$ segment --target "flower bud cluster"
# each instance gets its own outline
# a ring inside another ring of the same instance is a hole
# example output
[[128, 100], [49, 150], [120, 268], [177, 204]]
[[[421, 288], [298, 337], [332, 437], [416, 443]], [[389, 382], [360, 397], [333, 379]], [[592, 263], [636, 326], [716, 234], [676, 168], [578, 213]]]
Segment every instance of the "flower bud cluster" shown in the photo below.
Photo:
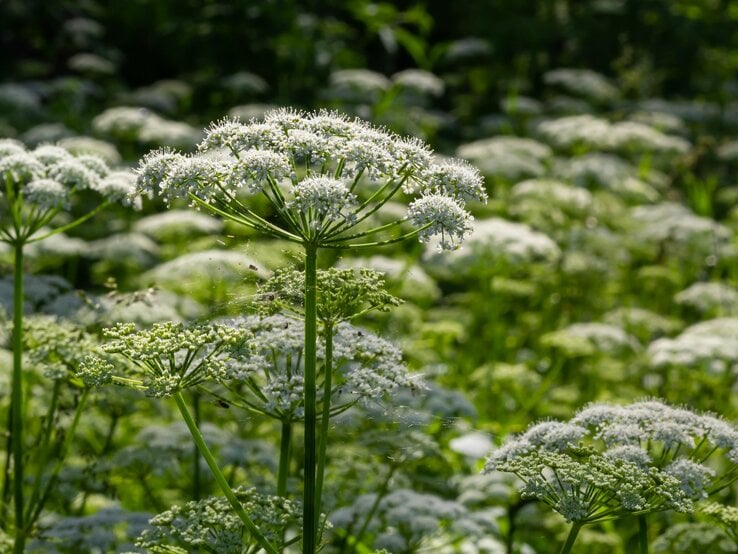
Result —
[[[189, 552], [204, 549], [214, 552], [239, 554], [243, 552], [252, 552], [259, 544], [251, 541], [242, 521], [234, 512], [226, 498], [222, 497], [210, 497], [202, 500], [188, 502], [183, 505], [176, 505], [152, 518], [149, 523], [151, 528], [143, 531], [136, 541], [137, 547], [157, 552]], [[281, 547], [284, 539], [284, 530], [290, 526], [298, 526], [302, 511], [299, 505], [285, 498], [264, 495], [251, 488], [240, 487], [234, 490], [234, 494], [264, 536], [274, 545]]]
[[[87, 383], [97, 385], [109, 382], [126, 385], [145, 391], [148, 396], [167, 397], [185, 388], [195, 386], [207, 380], [223, 378], [230, 374], [236, 361], [234, 357], [237, 348], [243, 348], [252, 334], [247, 330], [219, 324], [189, 324], [166, 322], [154, 324], [150, 329], [137, 331], [134, 324], [118, 324], [113, 328], [105, 329], [105, 335], [111, 340], [102, 345], [101, 351], [108, 356], [87, 358], [81, 365], [79, 374]], [[117, 354], [128, 362], [122, 365], [127, 375], [119, 376], [114, 373], [114, 367], [109, 360]]]

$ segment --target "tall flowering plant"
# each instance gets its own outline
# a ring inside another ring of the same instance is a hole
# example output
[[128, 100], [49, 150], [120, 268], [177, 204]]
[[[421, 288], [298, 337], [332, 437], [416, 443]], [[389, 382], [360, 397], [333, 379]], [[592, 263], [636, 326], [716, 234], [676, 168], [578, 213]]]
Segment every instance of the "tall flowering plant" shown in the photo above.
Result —
[[[38, 506], [30, 505], [24, 495], [24, 394], [23, 355], [24, 249], [28, 245], [77, 226], [113, 202], [119, 201], [129, 205], [134, 202], [135, 176], [129, 172], [113, 171], [98, 157], [85, 155], [75, 157], [62, 147], [44, 144], [29, 152], [21, 142], [3, 138], [0, 142], [0, 241], [10, 245], [14, 254], [13, 309], [13, 368], [11, 382], [11, 403], [8, 425], [9, 446], [5, 468], [12, 466], [12, 472], [5, 471], [3, 491], [11, 491], [8, 481], [12, 481], [15, 535], [14, 552], [23, 552], [26, 536], [33, 524], [32, 514], [39, 512]], [[95, 207], [85, 214], [62, 225], [49, 229], [57, 216], [68, 211], [76, 197], [86, 189], [97, 193], [99, 201]], [[3, 492], [3, 514], [9, 500]]]
[[[183, 155], [167, 149], [148, 153], [139, 166], [139, 191], [166, 199], [187, 198], [191, 204], [264, 234], [301, 244], [305, 255], [303, 290], [304, 298], [304, 472], [303, 551], [310, 554], [316, 550], [319, 504], [316, 434], [317, 424], [316, 374], [318, 334], [318, 252], [322, 249], [370, 248], [414, 238], [426, 242], [437, 236], [440, 249], [456, 249], [470, 231], [471, 216], [464, 207], [468, 200], [487, 200], [482, 178], [473, 166], [457, 160], [436, 162], [430, 149], [420, 141], [401, 137], [332, 112], [306, 112], [285, 109], [268, 112], [262, 122], [243, 123], [226, 119], [210, 126], [195, 155]], [[392, 215], [379, 221], [378, 212], [391, 200], [403, 200], [408, 204], [404, 215]]]

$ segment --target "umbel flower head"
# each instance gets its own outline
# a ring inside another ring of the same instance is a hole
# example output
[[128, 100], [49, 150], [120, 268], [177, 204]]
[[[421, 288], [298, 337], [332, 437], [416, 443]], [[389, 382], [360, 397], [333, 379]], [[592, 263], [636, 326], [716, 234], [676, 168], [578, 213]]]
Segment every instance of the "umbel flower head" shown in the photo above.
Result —
[[[139, 163], [139, 191], [161, 196], [169, 202], [176, 198], [187, 198], [195, 205], [270, 235], [297, 242], [323, 247], [371, 246], [415, 236], [424, 242], [435, 236], [441, 236], [440, 246], [445, 249], [456, 249], [470, 229], [471, 215], [465, 210], [465, 201], [487, 199], [480, 172], [464, 161], [434, 162], [431, 151], [421, 141], [401, 137], [333, 112], [305, 112], [282, 109], [266, 113], [263, 121], [247, 124], [227, 118], [210, 126], [195, 155], [187, 156], [166, 149], [151, 152]], [[395, 196], [404, 196], [409, 202], [406, 215], [384, 224], [374, 224], [371, 216]], [[257, 195], [266, 199], [272, 207], [271, 213], [259, 213], [249, 195]], [[400, 228], [408, 220], [415, 228], [410, 233]]]
[[44, 237], [34, 236], [39, 230], [48, 225], [60, 211], [68, 209], [76, 193], [86, 189], [96, 192], [109, 202], [120, 202], [127, 205], [134, 204], [135, 181], [132, 174], [123, 171], [111, 172], [105, 162], [96, 156], [86, 155], [75, 156], [59, 146], [45, 144], [29, 152], [20, 142], [9, 139], [0, 139], [0, 221], [8, 223], [0, 223], [0, 241], [9, 243], [22, 242], [33, 242]]
[[[304, 360], [303, 321], [274, 314], [268, 317], [251, 316], [230, 320], [229, 325], [252, 334], [252, 338], [245, 346], [249, 349], [233, 355], [239, 361], [230, 366], [229, 372], [222, 380], [236, 398], [232, 403], [277, 419], [299, 421], [304, 417]], [[400, 387], [413, 388], [418, 386], [417, 376], [411, 375], [402, 360], [401, 352], [397, 347], [366, 330], [355, 327], [347, 323], [338, 323], [333, 340], [333, 374], [330, 404], [330, 416], [346, 410], [360, 400], [370, 401], [379, 399]], [[322, 402], [323, 381], [318, 379], [318, 401]], [[321, 346], [318, 350], [318, 359], [325, 359], [325, 353]]]
[[522, 494], [543, 501], [572, 522], [591, 523], [633, 515], [671, 509], [682, 512], [692, 512], [694, 503], [723, 488], [738, 478], [738, 430], [719, 418], [669, 406], [659, 401], [643, 401], [627, 406], [591, 404], [567, 423], [548, 421], [533, 425], [523, 434], [508, 441], [491, 454], [484, 471], [504, 471], [516, 474], [524, 483]]
[[[185, 388], [196, 386], [208, 380], [228, 376], [237, 360], [233, 356], [236, 347], [249, 348], [243, 345], [251, 336], [250, 331], [220, 324], [189, 324], [166, 322], [154, 324], [150, 329], [137, 331], [134, 324], [119, 324], [113, 328], [105, 329], [105, 335], [112, 339], [101, 347], [105, 356], [88, 356], [81, 365], [78, 374], [87, 384], [97, 386], [111, 382], [145, 391], [147, 395], [155, 397], [168, 397]], [[116, 355], [128, 363], [117, 364]], [[118, 367], [124, 370], [125, 375], [119, 375]]]

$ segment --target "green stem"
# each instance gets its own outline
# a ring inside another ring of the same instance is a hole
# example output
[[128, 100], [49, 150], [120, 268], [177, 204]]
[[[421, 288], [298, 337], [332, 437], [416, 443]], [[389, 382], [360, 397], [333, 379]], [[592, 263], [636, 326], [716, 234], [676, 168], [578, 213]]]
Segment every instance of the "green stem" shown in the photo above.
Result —
[[287, 498], [287, 482], [289, 474], [289, 470], [291, 453], [292, 423], [290, 419], [284, 419], [281, 424], [281, 431], [280, 452], [278, 473], [277, 486], [277, 496]]
[[647, 517], [645, 514], [638, 516], [638, 521], [639, 531], [638, 535], [639, 539], [639, 554], [648, 554], [649, 550], [648, 533]]
[[[281, 429], [280, 452], [277, 482], [277, 496], [287, 499], [287, 484], [289, 473], [291, 453], [292, 429], [292, 422], [289, 418], [281, 421]], [[281, 530], [282, 545], [284, 546], [285, 540], [285, 529]]]
[[315, 506], [315, 512], [319, 519], [321, 512], [322, 495], [325, 471], [327, 446], [328, 440], [330, 416], [332, 379], [333, 343], [333, 326], [327, 323], [324, 330], [325, 334], [325, 341], [324, 386], [322, 410], [320, 426], [320, 437], [317, 466]]
[[24, 298], [23, 283], [23, 243], [18, 239], [14, 246], [15, 261], [14, 265], [13, 334], [12, 346], [13, 352], [13, 366], [11, 390], [11, 407], [10, 430], [13, 465], [13, 483], [15, 518], [15, 534], [14, 553], [22, 554], [24, 550], [25, 539], [23, 482], [24, 478], [24, 468], [23, 457], [24, 451], [23, 428], [24, 417], [23, 402], [23, 384], [22, 361], [23, 337], [23, 302]]
[[66, 459], [70, 451], [79, 422], [89, 396], [89, 389], [84, 389], [76, 406], [72, 422], [65, 435], [64, 441], [53, 468], [47, 483], [38, 501], [32, 508], [29, 505], [29, 516], [26, 522], [26, 532], [30, 530], [39, 517], [51, 493], [55, 486]]
[[[193, 453], [192, 451], [193, 459], [192, 461], [193, 465], [193, 500], [198, 501], [201, 497], [201, 485], [200, 462], [200, 456], [199, 451], [196, 445], [193, 445]], [[201, 418], [200, 415], [200, 396], [198, 392], [193, 392], [193, 404], [194, 418], [196, 425], [200, 425]]]
[[37, 471], [28, 507], [28, 518], [33, 512], [33, 507], [38, 501], [41, 490], [41, 484], [49, 453], [49, 445], [53, 431], [53, 427], [58, 401], [61, 384], [61, 380], [55, 380], [48, 412], [46, 418], [40, 448], [40, 452]]
[[303, 501], [303, 554], [314, 554], [316, 550], [317, 515], [315, 511], [316, 493], [316, 393], [317, 337], [317, 248], [314, 244], [306, 243], [305, 280], [305, 320], [304, 343], [304, 413], [305, 420], [304, 437], [304, 478]]
[[580, 530], [583, 525], [581, 522], [574, 522], [568, 535], [566, 541], [560, 550], [559, 554], [569, 554], [574, 544], [578, 534]]
[[109, 205], [110, 203], [107, 199], [85, 215], [69, 223], [49, 231], [39, 236], [29, 237], [28, 242], [29, 244], [43, 240], [51, 236], [64, 232], [77, 226], [83, 223], [91, 218]]
[[277, 550], [259, 530], [245, 511], [242, 505], [236, 497], [208, 447], [198, 427], [188, 409], [181, 392], [177, 392], [174, 396], [177, 406], [190, 432], [194, 441], [226, 498], [251, 535], [268, 554], [278, 554]]
[[349, 552], [355, 552], [370, 524], [383, 498], [386, 496], [389, 489], [390, 482], [395, 472], [400, 467], [397, 465], [392, 465], [389, 469], [387, 475], [378, 492], [374, 501], [363, 522], [362, 526], [351, 542]]

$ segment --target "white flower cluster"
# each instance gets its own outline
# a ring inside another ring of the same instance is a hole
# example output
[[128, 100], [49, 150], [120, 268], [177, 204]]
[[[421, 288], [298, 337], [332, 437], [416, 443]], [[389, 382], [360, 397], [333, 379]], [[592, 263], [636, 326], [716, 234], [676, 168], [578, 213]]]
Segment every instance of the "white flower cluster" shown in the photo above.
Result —
[[209, 286], [219, 282], [226, 283], [238, 283], [243, 281], [245, 277], [250, 271], [255, 275], [261, 277], [265, 277], [269, 274], [255, 259], [241, 252], [233, 250], [210, 249], [202, 251], [187, 253], [154, 267], [144, 275], [144, 280], [178, 288], [184, 284], [188, 285], [199, 281], [204, 282]]
[[596, 150], [604, 150], [631, 153], [651, 152], [657, 154], [686, 154], [692, 146], [683, 138], [666, 134], [646, 124], [633, 121], [625, 121], [612, 123], [602, 118], [588, 114], [557, 118], [541, 122], [537, 128], [538, 134], [551, 145], [560, 150], [568, 150], [580, 147]]
[[631, 353], [639, 349], [639, 342], [620, 327], [605, 323], [589, 322], [587, 323], [576, 323], [559, 330], [547, 334], [542, 337], [542, 343], [552, 347], [560, 349], [571, 354], [584, 355], [603, 354], [613, 356], [620, 356], [624, 354]]
[[682, 326], [681, 322], [677, 319], [665, 316], [652, 311], [637, 307], [619, 307], [603, 315], [603, 322], [617, 326], [636, 337], [643, 343], [649, 342], [654, 338], [671, 335], [680, 330]]
[[108, 142], [88, 136], [77, 136], [71, 137], [63, 138], [58, 141], [59, 146], [64, 148], [74, 155], [92, 155], [100, 158], [110, 165], [114, 165], [120, 163], [122, 159], [120, 154], [115, 146]]
[[512, 472], [523, 480], [523, 495], [538, 498], [571, 521], [588, 523], [669, 509], [685, 512], [693, 511], [694, 503], [738, 477], [738, 430], [724, 420], [678, 408], [653, 400], [622, 406], [591, 404], [566, 423], [549, 421], [533, 425], [522, 435], [511, 439], [492, 453], [485, 468], [486, 472], [499, 471]]
[[654, 205], [640, 206], [632, 208], [631, 215], [636, 224], [635, 237], [642, 242], [670, 247], [677, 249], [672, 253], [693, 259], [700, 258], [704, 261], [709, 257], [734, 257], [736, 253], [733, 238], [733, 231], [712, 219], [696, 215], [683, 205], [671, 202], [665, 202]]
[[436, 495], [400, 488], [379, 499], [375, 493], [364, 494], [358, 497], [352, 505], [342, 508], [330, 515], [331, 522], [337, 527], [354, 531], [359, 529], [378, 501], [374, 515], [369, 521], [368, 529], [376, 538], [374, 542], [375, 547], [384, 548], [392, 552], [417, 552], [424, 546], [430, 537], [439, 533], [456, 521], [468, 515], [468, 510], [458, 502], [444, 499]]
[[403, 89], [409, 90], [417, 94], [438, 97], [443, 95], [445, 88], [443, 81], [433, 73], [420, 69], [412, 68], [403, 70], [392, 75], [392, 80], [395, 85]]
[[134, 231], [157, 238], [174, 237], [182, 238], [194, 235], [204, 235], [220, 233], [223, 229], [222, 221], [204, 214], [186, 210], [171, 210], [144, 217], [135, 222], [133, 226]]
[[728, 554], [736, 552], [737, 544], [726, 535], [720, 528], [713, 524], [701, 522], [690, 522], [688, 523], [677, 523], [669, 527], [652, 543], [652, 551], [656, 554], [685, 554], [695, 552], [708, 552], [712, 554]]
[[510, 191], [508, 206], [511, 214], [536, 228], [550, 232], [565, 231], [572, 226], [579, 226], [585, 223], [588, 216], [593, 215], [594, 207], [594, 199], [592, 193], [585, 188], [568, 185], [560, 181], [549, 179], [530, 179], [517, 183]]
[[660, 338], [649, 345], [647, 352], [651, 366], [657, 368], [668, 366], [691, 368], [701, 368], [709, 373], [722, 374], [732, 370], [738, 363], [738, 318], [719, 318], [701, 322], [687, 328], [675, 338]]
[[[36, 215], [27, 222], [32, 232], [38, 231], [40, 225], [48, 223], [46, 215], [50, 215], [61, 209], [68, 208], [75, 192], [86, 189], [96, 191], [108, 200], [129, 205], [135, 201], [132, 194], [135, 189], [135, 180], [132, 175], [124, 172], [111, 172], [105, 162], [98, 157], [87, 155], [74, 156], [64, 148], [46, 144], [29, 151], [20, 143], [11, 139], [0, 139], [0, 180], [8, 185], [0, 195], [0, 213], [11, 209], [21, 211], [26, 205]], [[40, 213], [34, 212], [31, 206], [35, 206]]]
[[652, 185], [635, 177], [638, 172], [637, 168], [621, 158], [611, 154], [591, 153], [579, 157], [562, 160], [555, 164], [553, 171], [555, 175], [582, 187], [601, 188], [610, 191], [624, 200], [639, 204], [656, 202], [659, 198], [659, 193]]
[[433, 272], [442, 275], [464, 276], [472, 272], [482, 264], [486, 267], [490, 267], [494, 260], [505, 261], [514, 264], [550, 263], [557, 261], [561, 253], [556, 243], [546, 235], [534, 230], [527, 225], [497, 218], [475, 221], [471, 229], [472, 233], [463, 249], [446, 254], [442, 258], [434, 253], [432, 243], [426, 250], [425, 261]]
[[145, 108], [122, 106], [107, 109], [93, 119], [92, 126], [96, 133], [119, 140], [136, 141], [146, 144], [184, 148], [190, 148], [195, 145], [201, 135], [195, 128], [185, 123], [167, 120]]
[[330, 91], [331, 97], [349, 101], [368, 102], [375, 100], [383, 93], [391, 87], [391, 81], [381, 73], [366, 69], [349, 69], [332, 72], [330, 76]]
[[357, 197], [349, 191], [349, 187], [345, 182], [326, 176], [318, 176], [314, 177], [308, 177], [298, 182], [293, 189], [294, 200], [287, 204], [290, 208], [294, 208], [316, 227], [320, 231], [324, 222], [339, 220], [348, 220], [354, 216], [351, 212], [351, 207], [357, 203]]
[[697, 282], [677, 294], [674, 299], [677, 304], [688, 307], [702, 314], [729, 315], [735, 314], [738, 310], [738, 290], [727, 284], [720, 282]]
[[619, 95], [618, 89], [603, 75], [594, 71], [586, 69], [560, 68], [561, 69], [550, 70], [544, 74], [544, 82], [549, 85], [559, 87], [569, 93], [597, 102], [608, 102], [616, 99]]
[[[226, 378], [236, 391], [235, 385], [246, 384], [246, 388], [240, 387], [237, 393], [247, 407], [276, 418], [297, 420], [303, 417], [304, 372], [302, 368], [304, 341], [303, 322], [280, 315], [274, 315], [262, 318], [253, 316], [229, 320], [226, 324], [252, 334], [247, 350], [238, 354], [238, 361], [232, 365]], [[399, 387], [414, 388], [418, 386], [417, 380], [408, 372], [398, 348], [368, 331], [354, 327], [347, 323], [342, 323], [337, 326], [333, 342], [333, 376], [330, 402], [332, 413], [342, 411], [359, 400], [376, 400]], [[325, 353], [322, 343], [318, 350], [318, 357], [324, 361]], [[318, 388], [318, 398], [322, 403], [322, 378]]]
[[459, 157], [469, 160], [477, 166], [484, 175], [515, 181], [522, 179], [542, 176], [546, 170], [546, 165], [552, 157], [552, 151], [548, 146], [532, 139], [514, 137], [500, 136], [475, 141], [460, 145], [456, 153]]
[[[350, 244], [352, 240], [388, 230], [408, 219], [418, 227], [416, 232], [424, 242], [435, 234], [442, 235], [443, 248], [455, 248], [467, 232], [470, 217], [463, 207], [466, 200], [486, 200], [482, 177], [471, 166], [458, 162], [433, 163], [430, 149], [419, 140], [402, 138], [332, 112], [307, 113], [283, 109], [266, 113], [263, 122], [244, 123], [227, 119], [214, 124], [208, 129], [196, 155], [186, 156], [163, 150], [152, 152], [143, 159], [139, 167], [139, 187], [142, 191], [163, 196], [168, 202], [177, 197], [188, 198], [198, 205], [263, 232], [298, 242], [308, 241], [324, 246]], [[410, 202], [407, 215], [390, 224], [371, 229], [358, 226], [399, 192], [419, 196]], [[253, 211], [240, 197], [245, 193], [260, 194], [272, 204], [281, 218], [280, 224], [271, 223]], [[349, 234], [355, 228], [361, 232]]]

